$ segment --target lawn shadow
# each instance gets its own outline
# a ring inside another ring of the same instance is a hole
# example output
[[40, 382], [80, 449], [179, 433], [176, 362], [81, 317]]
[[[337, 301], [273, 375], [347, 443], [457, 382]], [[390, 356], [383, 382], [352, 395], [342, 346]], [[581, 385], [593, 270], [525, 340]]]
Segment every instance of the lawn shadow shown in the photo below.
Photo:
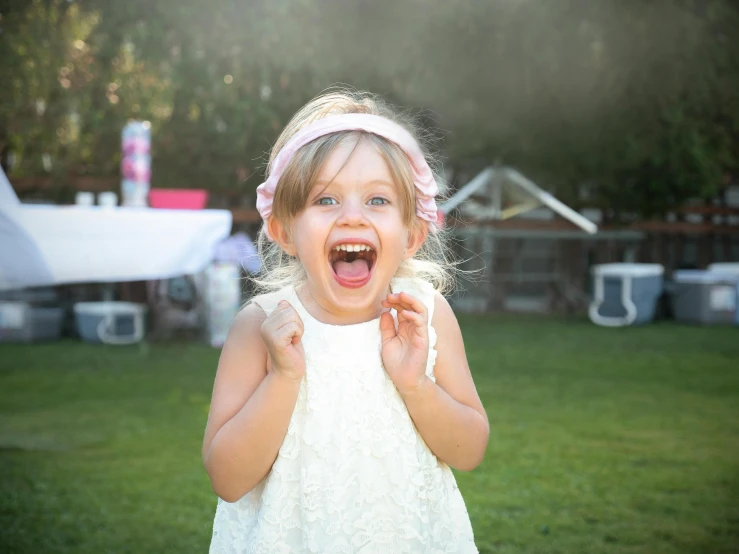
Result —
[[[721, 511], [716, 510], [716, 519], [706, 529], [710, 534], [710, 538], [691, 544], [684, 544], [686, 554], [739, 554], [739, 467], [736, 467], [730, 476], [722, 479], [721, 484], [726, 492], [725, 502]], [[670, 541], [671, 536], [664, 539]]]

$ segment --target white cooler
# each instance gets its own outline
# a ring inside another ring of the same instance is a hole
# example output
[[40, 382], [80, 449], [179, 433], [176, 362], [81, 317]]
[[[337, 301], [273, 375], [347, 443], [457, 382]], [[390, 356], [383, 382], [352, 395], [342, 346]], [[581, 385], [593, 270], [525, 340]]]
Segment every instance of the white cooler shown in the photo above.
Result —
[[710, 324], [739, 324], [739, 272], [724, 272], [724, 268], [715, 269], [709, 267], [709, 270], [690, 270], [676, 271], [673, 275], [675, 289], [672, 297], [673, 309], [676, 320], [687, 323]]
[[589, 309], [589, 315], [592, 322], [600, 326], [617, 327], [651, 322], [654, 317], [658, 300], [663, 290], [664, 267], [658, 264], [615, 263], [593, 266], [594, 294]]

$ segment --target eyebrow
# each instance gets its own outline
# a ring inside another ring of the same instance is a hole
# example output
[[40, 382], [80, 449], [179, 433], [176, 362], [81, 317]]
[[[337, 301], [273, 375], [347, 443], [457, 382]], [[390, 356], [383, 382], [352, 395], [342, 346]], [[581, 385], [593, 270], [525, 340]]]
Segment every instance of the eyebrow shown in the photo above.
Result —
[[[335, 180], [328, 181], [326, 180], [317, 180], [311, 190], [311, 193], [318, 188], [325, 190], [335, 185], [341, 185], [341, 183]], [[382, 179], [378, 179], [370, 181], [363, 183], [363, 186], [368, 186], [379, 185], [394, 189], [396, 189], [396, 185], [389, 181]]]

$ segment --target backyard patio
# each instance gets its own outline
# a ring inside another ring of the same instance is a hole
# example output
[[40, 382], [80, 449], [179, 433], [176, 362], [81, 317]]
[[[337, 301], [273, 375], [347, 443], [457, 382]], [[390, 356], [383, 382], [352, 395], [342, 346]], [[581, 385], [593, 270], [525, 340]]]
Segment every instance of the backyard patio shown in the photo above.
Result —
[[[474, 377], [491, 422], [491, 439], [484, 464], [472, 473], [456, 473], [467, 503], [481, 553], [713, 553], [734, 553], [739, 540], [739, 332], [737, 328], [696, 328], [666, 324], [615, 330], [595, 327], [582, 320], [509, 317], [463, 317], [462, 324]], [[4, 553], [206, 553], [216, 500], [200, 462], [200, 448], [218, 351], [198, 344], [170, 343], [120, 347], [96, 347], [71, 341], [40, 345], [1, 345], [0, 352], [0, 548]]]

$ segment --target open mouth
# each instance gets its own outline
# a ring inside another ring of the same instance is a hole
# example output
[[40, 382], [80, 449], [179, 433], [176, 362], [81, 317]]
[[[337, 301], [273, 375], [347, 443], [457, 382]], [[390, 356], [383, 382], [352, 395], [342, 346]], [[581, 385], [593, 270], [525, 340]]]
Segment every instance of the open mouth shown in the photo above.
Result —
[[376, 252], [370, 245], [362, 243], [343, 243], [337, 245], [330, 251], [329, 258], [329, 263], [338, 282], [343, 286], [353, 288], [362, 286], [369, 281], [377, 256]]

